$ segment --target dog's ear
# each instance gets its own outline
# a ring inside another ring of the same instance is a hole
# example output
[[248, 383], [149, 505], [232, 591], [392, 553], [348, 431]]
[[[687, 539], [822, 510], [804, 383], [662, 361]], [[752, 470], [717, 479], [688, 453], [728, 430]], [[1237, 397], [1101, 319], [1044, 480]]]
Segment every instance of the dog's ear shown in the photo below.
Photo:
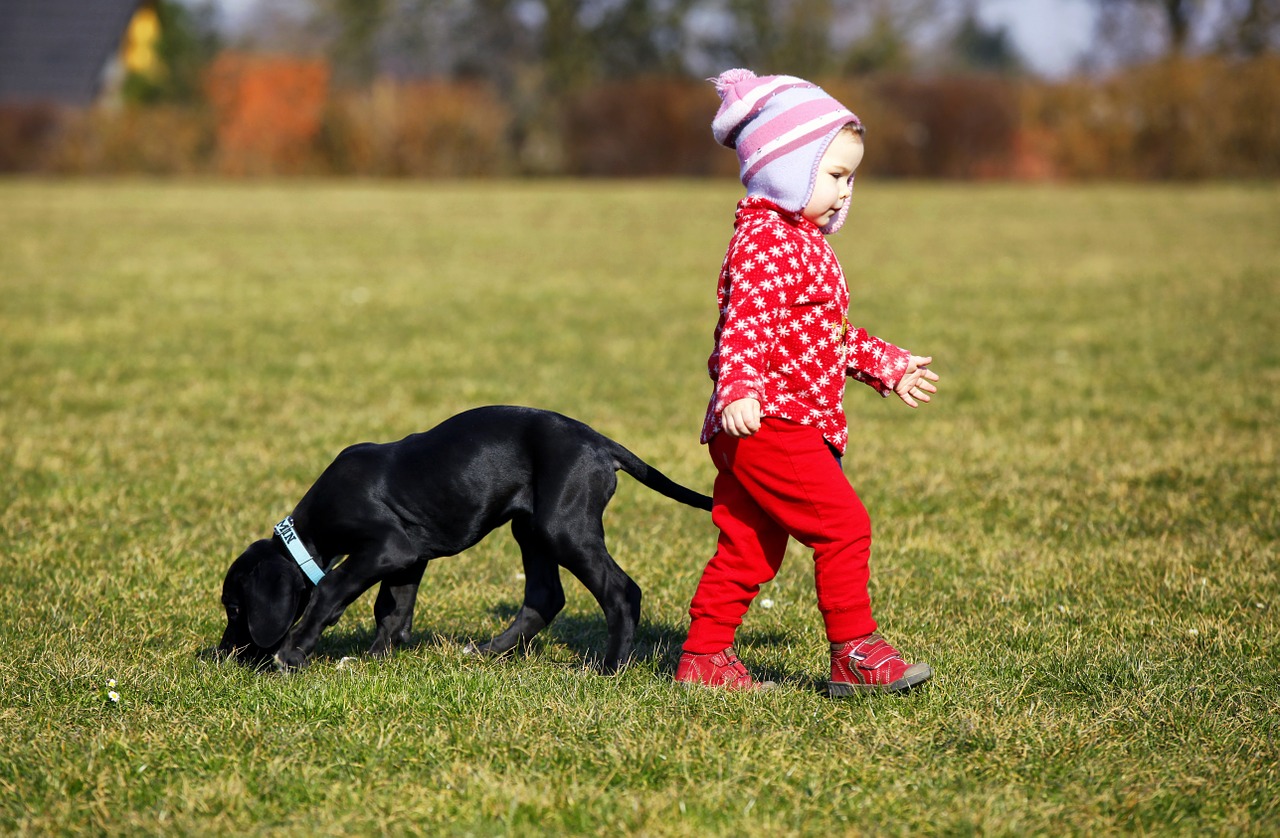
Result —
[[301, 594], [301, 583], [288, 567], [278, 562], [262, 562], [252, 571], [250, 583], [246, 588], [252, 601], [247, 611], [247, 620], [250, 637], [256, 646], [270, 650], [277, 647], [295, 619]]

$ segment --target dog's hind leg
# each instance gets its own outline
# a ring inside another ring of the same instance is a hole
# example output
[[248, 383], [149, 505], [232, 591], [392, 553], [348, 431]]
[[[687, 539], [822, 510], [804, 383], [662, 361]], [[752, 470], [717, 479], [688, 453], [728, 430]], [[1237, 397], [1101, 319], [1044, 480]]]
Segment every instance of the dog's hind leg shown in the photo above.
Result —
[[424, 559], [417, 564], [389, 576], [382, 581], [374, 606], [376, 635], [368, 653], [378, 657], [388, 654], [397, 646], [407, 643], [410, 636], [413, 614], [420, 582], [428, 562]]
[[594, 596], [604, 612], [608, 631], [608, 644], [601, 668], [606, 673], [611, 674], [620, 670], [630, 660], [641, 611], [641, 589], [622, 569], [607, 551], [602, 531], [597, 536], [574, 541], [572, 553], [561, 553], [560, 561]]
[[607, 548], [602, 517], [606, 507], [616, 489], [617, 481], [614, 463], [593, 449], [583, 449], [574, 461], [571, 453], [564, 456], [554, 471], [546, 473], [538, 485], [538, 505], [532, 524], [542, 543], [551, 546], [557, 562], [572, 573], [592, 594], [604, 612], [608, 633], [608, 642], [601, 668], [606, 673], [616, 673], [631, 657], [641, 611], [641, 589], [613, 559]]
[[552, 621], [566, 603], [558, 567], [545, 544], [531, 525], [527, 517], [522, 516], [512, 520], [512, 532], [521, 548], [525, 583], [525, 599], [511, 625], [498, 636], [485, 643], [469, 645], [467, 650], [484, 654], [500, 655], [528, 642]]
[[618, 672], [630, 659], [640, 621], [640, 588], [613, 559], [604, 540], [603, 509], [609, 498], [606, 493], [597, 513], [590, 509], [591, 503], [582, 504], [582, 512], [573, 516], [558, 516], [547, 532], [548, 540], [559, 547], [557, 560], [581, 582], [600, 605], [609, 631], [609, 643], [600, 666], [607, 674]]

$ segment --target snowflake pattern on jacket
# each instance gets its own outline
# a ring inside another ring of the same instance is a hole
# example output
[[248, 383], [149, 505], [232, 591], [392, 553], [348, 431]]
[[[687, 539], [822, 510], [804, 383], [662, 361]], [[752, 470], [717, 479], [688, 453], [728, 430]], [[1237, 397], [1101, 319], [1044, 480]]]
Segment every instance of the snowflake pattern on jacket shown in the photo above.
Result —
[[848, 324], [849, 293], [846, 279], [834, 253], [820, 229], [800, 213], [790, 213], [761, 197], [745, 197], [737, 206], [734, 233], [719, 275], [717, 297], [720, 315], [715, 331], [715, 347], [708, 361], [708, 371], [715, 384], [700, 439], [705, 444], [722, 429], [720, 413], [731, 402], [748, 397], [760, 400], [763, 414], [816, 427], [830, 444], [843, 454], [849, 438], [843, 400], [846, 376], [869, 385], [886, 397], [907, 369], [909, 352]]

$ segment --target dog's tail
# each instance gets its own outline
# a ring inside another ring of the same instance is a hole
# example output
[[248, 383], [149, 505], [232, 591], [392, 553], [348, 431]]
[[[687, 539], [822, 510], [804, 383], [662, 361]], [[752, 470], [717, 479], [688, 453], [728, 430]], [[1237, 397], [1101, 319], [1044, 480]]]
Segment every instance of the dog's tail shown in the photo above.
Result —
[[616, 468], [625, 472], [647, 487], [667, 497], [689, 506], [707, 511], [712, 510], [712, 498], [688, 488], [672, 480], [617, 442], [610, 440]]

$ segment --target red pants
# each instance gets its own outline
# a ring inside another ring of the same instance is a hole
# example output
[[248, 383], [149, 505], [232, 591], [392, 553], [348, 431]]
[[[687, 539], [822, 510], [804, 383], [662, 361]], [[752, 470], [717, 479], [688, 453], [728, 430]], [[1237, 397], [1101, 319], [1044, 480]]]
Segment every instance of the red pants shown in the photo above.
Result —
[[734, 438], [721, 431], [708, 445], [718, 471], [713, 490], [713, 521], [720, 531], [716, 552], [705, 569], [690, 606], [691, 626], [683, 650], [696, 654], [712, 654], [732, 645], [736, 631], [761, 585], [773, 579], [781, 564], [789, 535], [813, 550], [817, 599], [830, 642], [843, 642], [875, 632], [868, 590], [871, 531], [869, 515], [841, 470], [840, 463], [817, 429], [781, 419], [765, 418], [759, 431], [750, 437]]

